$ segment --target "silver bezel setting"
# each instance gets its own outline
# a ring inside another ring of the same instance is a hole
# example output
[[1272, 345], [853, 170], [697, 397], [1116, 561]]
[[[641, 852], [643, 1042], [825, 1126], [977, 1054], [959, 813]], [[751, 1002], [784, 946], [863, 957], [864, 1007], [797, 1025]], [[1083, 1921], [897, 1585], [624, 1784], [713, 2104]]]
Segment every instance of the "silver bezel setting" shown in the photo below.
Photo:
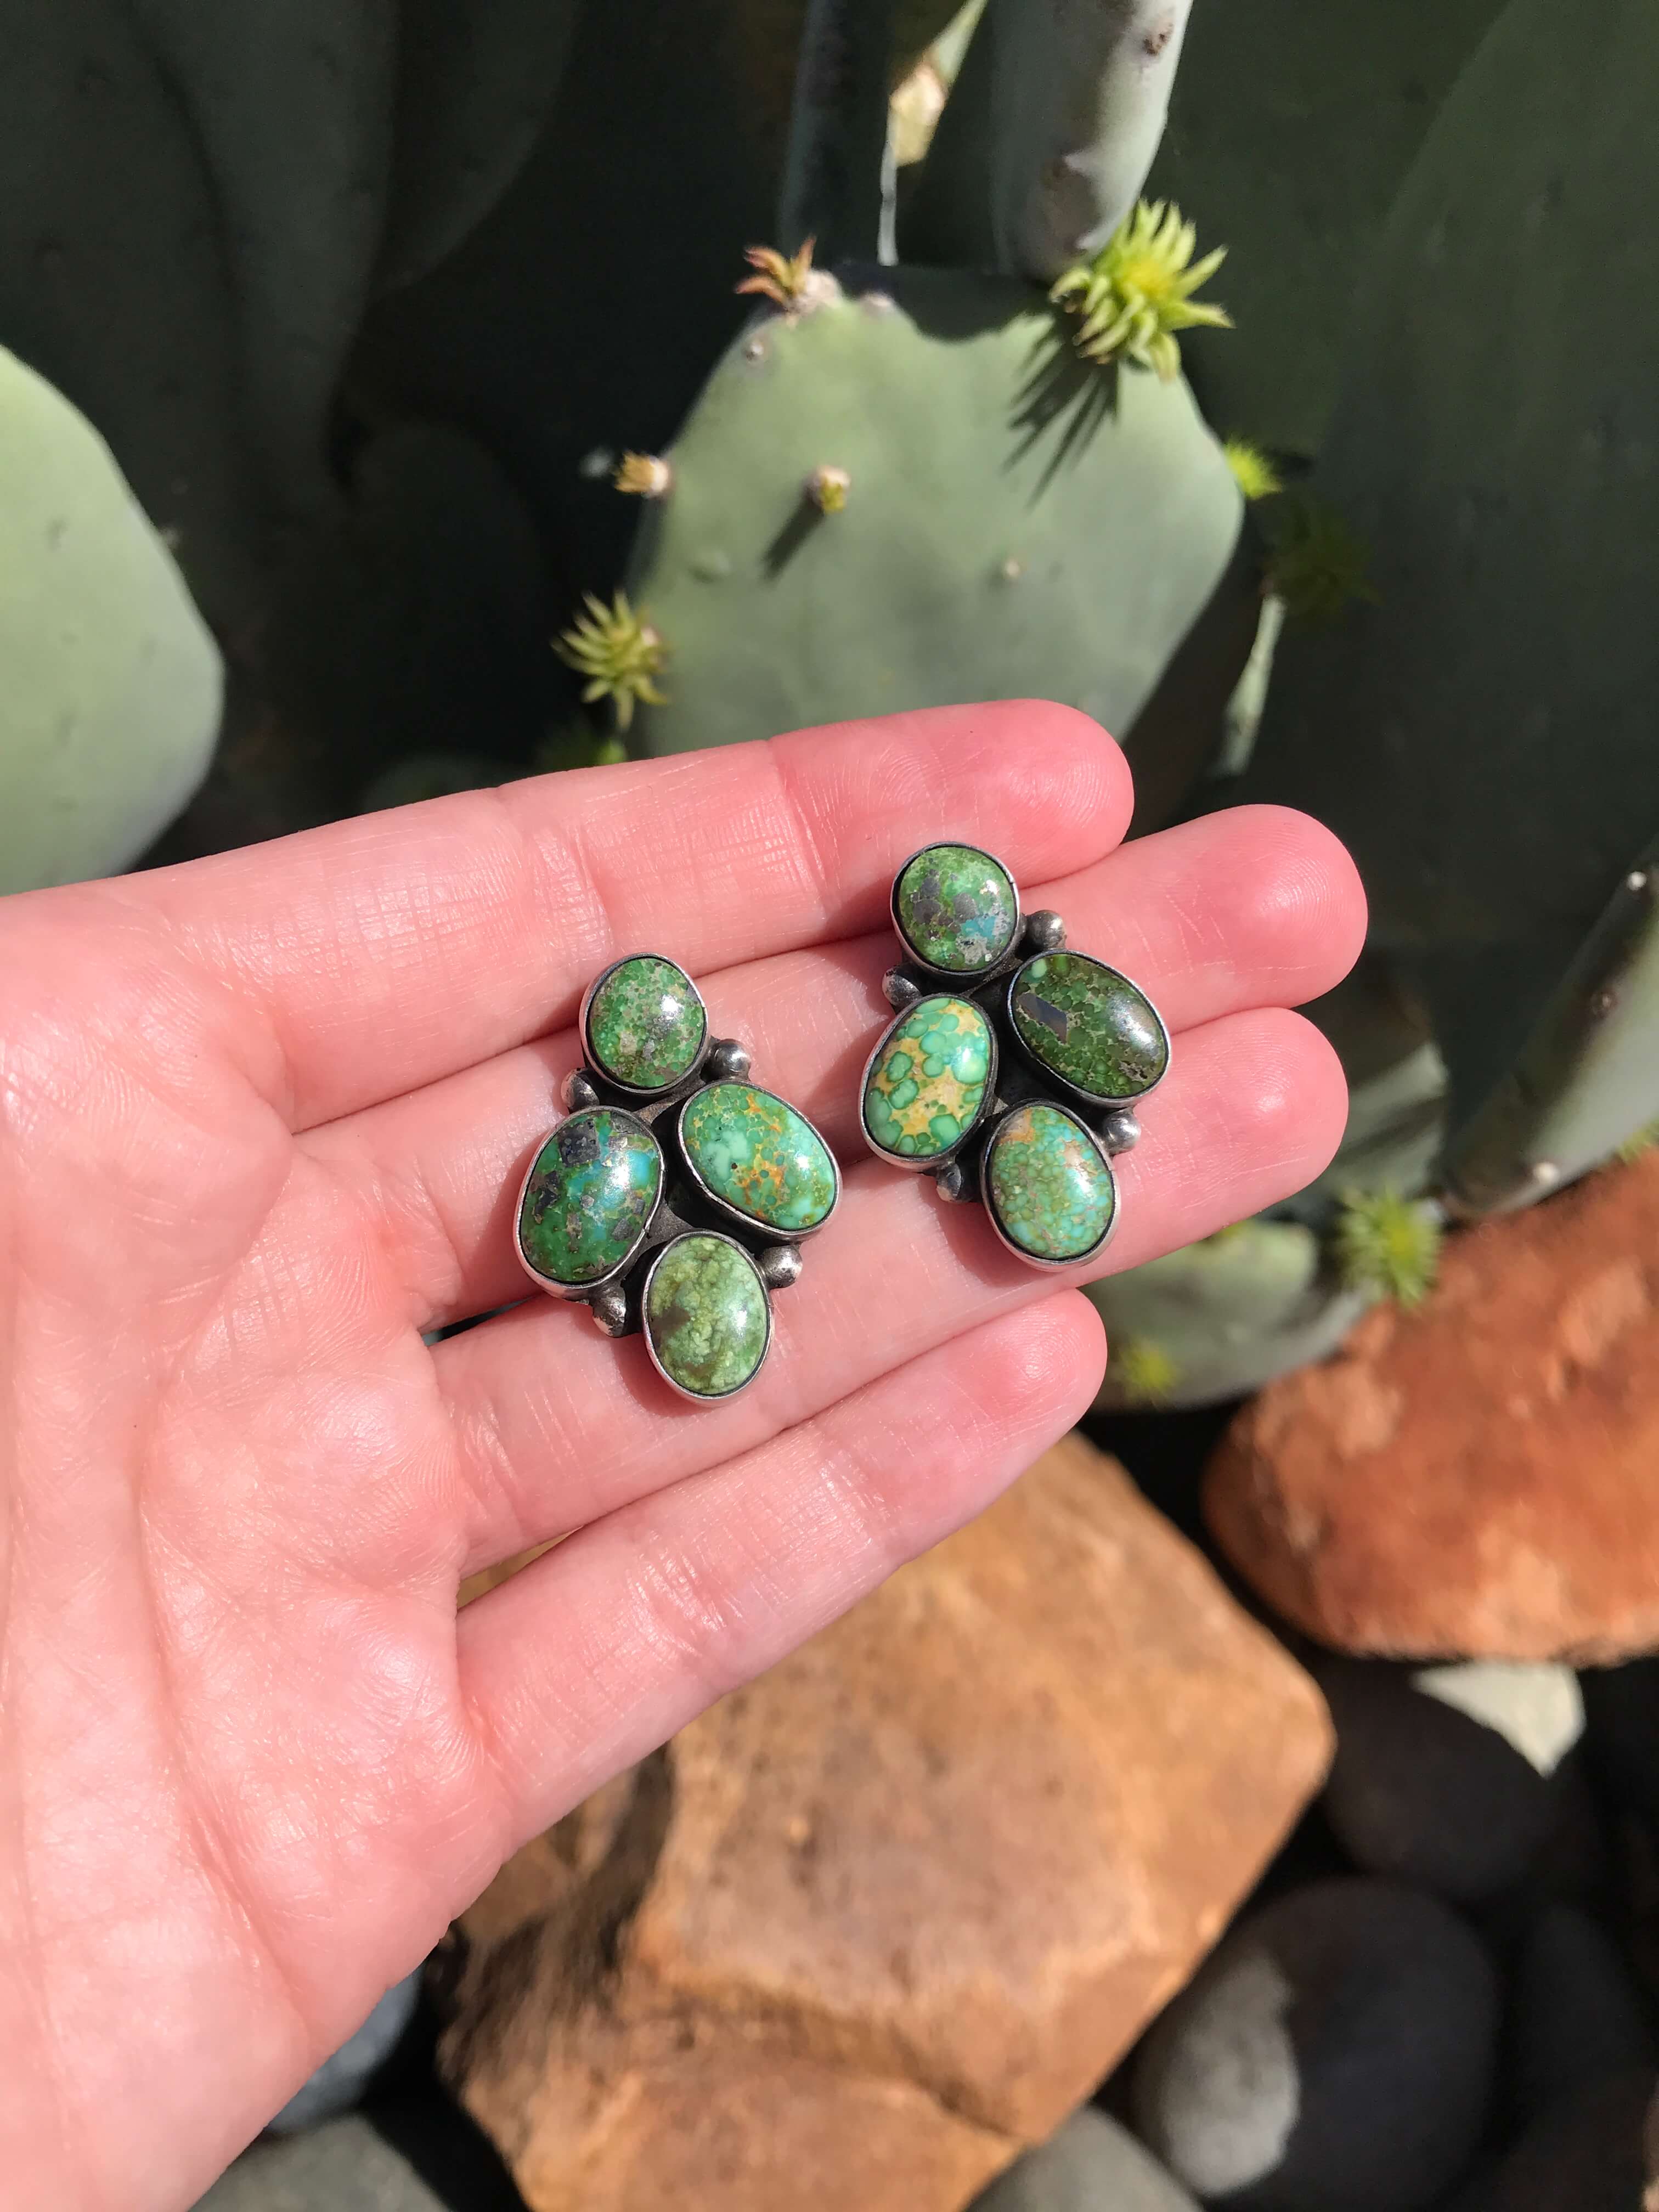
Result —
[[[770, 1292], [755, 1255], [736, 1238], [717, 1230], [689, 1227], [657, 1247], [646, 1270], [640, 1290], [641, 1330], [652, 1365], [665, 1383], [682, 1399], [702, 1407], [730, 1402], [753, 1385], [763, 1369], [770, 1352], [775, 1327]], [[731, 1390], [713, 1396], [690, 1390], [669, 1374], [658, 1354], [647, 1317], [651, 1290], [659, 1267], [666, 1255], [693, 1237], [723, 1243], [739, 1253], [755, 1277], [765, 1318], [766, 1334], [758, 1358], [750, 1374]]]
[[[951, 1164], [982, 1129], [988, 1115], [992, 1110], [1000, 1070], [1000, 1046], [995, 1024], [986, 1008], [971, 994], [950, 990], [927, 989], [889, 1022], [866, 1060], [860, 1079], [859, 1099], [860, 1128], [868, 1147], [876, 1158], [896, 1168], [918, 1174], [933, 1174]], [[869, 1127], [865, 1109], [870, 1079], [881, 1056], [900, 1029], [911, 1020], [924, 1003], [932, 999], [949, 999], [974, 1006], [984, 1022], [989, 1045], [989, 1066], [981, 1104], [972, 1121], [950, 1148], [922, 1158], [891, 1152], [878, 1142]]]
[[[799, 1245], [820, 1234], [834, 1218], [842, 1194], [842, 1170], [831, 1147], [810, 1118], [787, 1099], [746, 1078], [718, 1077], [691, 1090], [675, 1109], [675, 1138], [679, 1163], [701, 1198], [713, 1211], [752, 1233], [763, 1233], [772, 1245]], [[732, 1204], [710, 1186], [696, 1164], [685, 1139], [684, 1119], [693, 1104], [710, 1091], [722, 1086], [750, 1090], [794, 1113], [813, 1133], [830, 1161], [833, 1179], [833, 1195], [822, 1219], [807, 1229], [798, 1230], [771, 1224]]]
[[[1120, 1220], [1121, 1196], [1110, 1154], [1074, 1109], [1062, 1101], [1030, 1097], [1003, 1110], [984, 1136], [981, 1159], [981, 1182], [985, 1208], [994, 1231], [1004, 1246], [1024, 1264], [1052, 1273], [1066, 1273], [1088, 1265], [1111, 1243]], [[1034, 1254], [1011, 1236], [995, 1203], [991, 1179], [991, 1163], [995, 1146], [1018, 1115], [1045, 1106], [1068, 1120], [1100, 1158], [1112, 1192], [1112, 1212], [1104, 1231], [1091, 1247], [1079, 1254], [1058, 1259]]]
[[[894, 872], [890, 896], [890, 913], [895, 931], [906, 957], [921, 974], [946, 979], [951, 984], [978, 989], [996, 976], [1019, 944], [1024, 919], [1020, 891], [1012, 870], [993, 853], [964, 838], [943, 837], [933, 839], [908, 855]], [[1014, 902], [1013, 923], [1006, 944], [994, 958], [975, 968], [962, 969], [940, 968], [927, 961], [907, 934], [900, 921], [897, 904], [900, 884], [910, 867], [928, 853], [946, 848], [978, 854], [999, 869], [1008, 884]], [[923, 995], [937, 995], [929, 990]]]
[[[577, 1028], [585, 1065], [603, 1081], [629, 1097], [644, 1101], [666, 1097], [697, 1079], [711, 1045], [711, 1024], [707, 1005], [698, 987], [679, 963], [663, 953], [637, 951], [613, 960], [589, 983], [580, 1004]], [[591, 1035], [588, 1021], [592, 1002], [609, 979], [623, 967], [639, 960], [656, 961], [676, 970], [683, 978], [702, 1016], [702, 1034], [695, 1056], [684, 1072], [664, 1085], [647, 1086], [629, 1083], [613, 1072], [600, 1057]]]
[[[564, 1303], [586, 1303], [626, 1273], [644, 1248], [663, 1208], [668, 1182], [668, 1162], [654, 1131], [626, 1105], [610, 1105], [602, 1101], [561, 1116], [538, 1143], [519, 1185], [513, 1216], [514, 1249], [525, 1273], [538, 1288]], [[578, 1285], [566, 1285], [539, 1272], [529, 1259], [522, 1241], [522, 1217], [525, 1200], [538, 1164], [550, 1141], [568, 1122], [583, 1115], [604, 1112], [618, 1115], [633, 1123], [649, 1138], [659, 1159], [659, 1180], [656, 1197], [648, 1216], [625, 1256], [601, 1275]]]
[[[1072, 951], [1063, 916], [1047, 908], [1026, 913], [1012, 871], [994, 854], [960, 838], [939, 838], [909, 854], [894, 873], [889, 908], [903, 957], [883, 978], [883, 992], [893, 1011], [863, 1066], [860, 1092], [860, 1126], [868, 1151], [891, 1167], [933, 1177], [941, 1200], [985, 1204], [1000, 1243], [1024, 1264], [1043, 1270], [1073, 1273], [1097, 1258], [1116, 1232], [1123, 1196], [1114, 1159], [1137, 1146], [1143, 1132], [1134, 1109], [1160, 1088], [1174, 1061], [1170, 1025], [1150, 997], [1133, 979], [1095, 953], [1078, 953], [1139, 998], [1150, 1012], [1164, 1045], [1163, 1067], [1152, 1083], [1123, 1097], [1097, 1096], [1044, 1063], [1024, 1042], [1012, 1006], [1018, 981], [1032, 962]], [[872, 1076], [896, 1035], [926, 1000], [947, 995], [973, 1005], [987, 1023], [991, 1045], [990, 1073], [979, 1112], [955, 1145], [922, 1159], [890, 1152], [873, 1136], [866, 1111]], [[993, 1151], [1013, 1113], [1036, 1104], [1050, 1105], [1081, 1130], [1106, 1169], [1113, 1196], [1111, 1218], [1098, 1242], [1086, 1253], [1054, 1261], [1027, 1251], [1007, 1231], [989, 1194], [988, 1173]], [[924, 961], [899, 922], [899, 884], [918, 859], [945, 844], [984, 854], [1013, 886], [1017, 926], [1003, 953], [976, 972], [939, 969]]]
[[[1002, 996], [1009, 1036], [1024, 1061], [1046, 1082], [1054, 1083], [1062, 1095], [1061, 1103], [1077, 1103], [1105, 1113], [1133, 1109], [1154, 1094], [1168, 1077], [1173, 1054], [1169, 1026], [1147, 993], [1130, 977], [1096, 955], [1067, 946], [1050, 951], [1034, 952], [1022, 958], [1008, 975]], [[1063, 1076], [1033, 1051], [1021, 1034], [1014, 1008], [1014, 995], [1020, 977], [1036, 960], [1068, 957], [1090, 963], [1135, 993], [1152, 1012], [1164, 1044], [1164, 1066], [1158, 1075], [1146, 1087], [1126, 1094], [1107, 1095], [1092, 1093]]]

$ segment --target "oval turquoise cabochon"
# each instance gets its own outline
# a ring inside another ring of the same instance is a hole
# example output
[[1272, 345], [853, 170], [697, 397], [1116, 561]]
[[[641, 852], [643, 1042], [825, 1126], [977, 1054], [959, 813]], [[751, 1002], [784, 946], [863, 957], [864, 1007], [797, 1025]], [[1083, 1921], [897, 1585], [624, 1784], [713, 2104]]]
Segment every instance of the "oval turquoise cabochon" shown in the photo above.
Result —
[[647, 1276], [643, 1301], [644, 1325], [652, 1356], [665, 1377], [690, 1396], [707, 1400], [732, 1396], [754, 1377], [764, 1359], [770, 1337], [770, 1310], [765, 1287], [752, 1259], [730, 1239], [713, 1233], [693, 1232], [664, 1245]]
[[1078, 1118], [1065, 1109], [1046, 1103], [1031, 1103], [1014, 1109], [996, 1127], [988, 1147], [985, 1174], [986, 1195], [994, 1219], [1004, 1236], [1024, 1256], [1061, 1265], [1085, 1258], [1102, 1245], [1113, 1224], [1116, 1207], [1115, 1180], [1103, 1152]]
[[696, 1063], [707, 1034], [707, 1015], [695, 984], [676, 963], [657, 955], [641, 955], [618, 961], [595, 985], [585, 1014], [585, 1043], [594, 1065], [623, 1085], [641, 1092], [667, 1089], [688, 1074]]
[[964, 845], [942, 843], [926, 848], [904, 865], [896, 881], [892, 902], [895, 921], [908, 949], [927, 967], [955, 975], [979, 974], [994, 966], [1012, 944], [1020, 919], [1018, 894], [1006, 869], [989, 854]]
[[782, 1232], [801, 1236], [822, 1225], [837, 1200], [836, 1165], [823, 1139], [803, 1115], [779, 1097], [747, 1083], [728, 1082], [710, 1085], [688, 1099], [680, 1114], [680, 1140], [689, 1164], [714, 1194], [750, 1221]]
[[516, 1229], [520, 1252], [536, 1275], [567, 1288], [579, 1288], [599, 1280], [625, 1263], [647, 1232], [655, 1212], [663, 1182], [663, 1159], [656, 1139], [645, 1125], [627, 1111], [601, 1106], [571, 1114], [553, 1130], [533, 1161], [520, 1200]]
[[874, 1053], [866, 1079], [862, 1102], [863, 1126], [873, 1147], [890, 1157], [925, 1162], [944, 1156], [970, 1130], [982, 1110], [994, 1070], [994, 1051], [991, 1025], [982, 1011], [970, 1001], [947, 996], [924, 998], [892, 1026]]
[[1162, 1021], [1142, 992], [1118, 972], [1090, 955], [1069, 951], [1042, 954], [1025, 962], [1015, 973], [1009, 986], [1009, 1012], [1020, 1042], [1033, 1059], [1088, 1098], [1119, 1104], [1146, 1094], [1165, 1073], [1169, 1060], [1169, 1042]]

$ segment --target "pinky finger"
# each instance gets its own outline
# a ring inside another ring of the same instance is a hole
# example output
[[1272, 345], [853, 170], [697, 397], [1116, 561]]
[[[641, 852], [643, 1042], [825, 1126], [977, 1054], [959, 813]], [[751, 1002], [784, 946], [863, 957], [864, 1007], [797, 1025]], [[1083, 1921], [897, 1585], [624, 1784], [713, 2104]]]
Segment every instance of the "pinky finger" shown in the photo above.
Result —
[[1105, 1350], [1098, 1317], [1078, 1291], [1069, 1290], [958, 1337], [727, 1464], [684, 1480], [595, 1522], [465, 1609], [458, 1622], [463, 1693], [501, 1782], [509, 1848], [540, 1832], [600, 1784], [646, 1755], [724, 1692], [754, 1677], [852, 1606], [895, 1570], [978, 1513], [1083, 1414], [1099, 1385]]

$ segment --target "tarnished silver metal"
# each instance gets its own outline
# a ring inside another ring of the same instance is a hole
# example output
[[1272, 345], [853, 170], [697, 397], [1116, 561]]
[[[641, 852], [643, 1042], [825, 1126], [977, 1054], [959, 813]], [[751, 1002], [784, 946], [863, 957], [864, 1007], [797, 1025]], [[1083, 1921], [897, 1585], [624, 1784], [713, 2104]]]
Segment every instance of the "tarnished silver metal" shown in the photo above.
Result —
[[1108, 1112], [1101, 1120], [1098, 1133], [1109, 1155], [1120, 1155], [1132, 1150], [1140, 1140], [1142, 1130], [1138, 1115], [1127, 1108]]
[[586, 1074], [582, 1070], [573, 1070], [567, 1074], [561, 1087], [562, 1102], [568, 1111], [573, 1112], [596, 1106], [601, 1103], [599, 1092]]
[[[597, 1328], [613, 1339], [641, 1333], [648, 1284], [664, 1251], [687, 1235], [710, 1236], [742, 1251], [756, 1272], [766, 1304], [765, 1341], [755, 1374], [769, 1350], [773, 1335], [772, 1293], [793, 1286], [802, 1272], [801, 1243], [827, 1225], [841, 1200], [841, 1171], [833, 1152], [805, 1115], [799, 1117], [823, 1146], [833, 1175], [833, 1197], [822, 1219], [799, 1231], [763, 1221], [732, 1205], [709, 1182], [689, 1153], [681, 1132], [690, 1102], [714, 1085], [750, 1082], [751, 1055], [741, 1041], [709, 1036], [706, 1006], [689, 975], [665, 955], [627, 955], [628, 958], [659, 959], [675, 969], [702, 1013], [702, 1036], [693, 1060], [674, 1080], [653, 1090], [625, 1082], [607, 1068], [596, 1046], [588, 1019], [598, 992], [624, 961], [611, 962], [584, 993], [577, 1024], [585, 1065], [568, 1073], [559, 1088], [568, 1119], [602, 1109], [651, 1140], [660, 1167], [657, 1194], [626, 1252], [601, 1274], [577, 1285], [554, 1280], [538, 1269], [526, 1248], [526, 1203], [538, 1163], [562, 1121], [544, 1136], [523, 1171], [513, 1212], [514, 1251], [527, 1277], [539, 1289], [561, 1301], [587, 1305]], [[714, 1401], [674, 1379], [644, 1329], [651, 1363], [672, 1389], [696, 1403]], [[566, 1167], [560, 1158], [553, 1164], [556, 1175]]]
[[[1157, 1025], [1163, 1061], [1155, 1079], [1139, 1091], [1109, 1097], [1093, 1096], [1036, 1058], [1024, 1042], [1014, 1014], [1014, 998], [1028, 962], [1069, 950], [1066, 927], [1060, 913], [1044, 908], [1024, 914], [1012, 872], [996, 856], [963, 840], [939, 839], [904, 858], [895, 872], [889, 903], [903, 957], [884, 976], [883, 993], [895, 1012], [864, 1065], [860, 1090], [860, 1123], [869, 1149], [891, 1166], [932, 1176], [942, 1199], [985, 1204], [1000, 1240], [1029, 1266], [1072, 1270], [1095, 1261], [1115, 1232], [1121, 1208], [1111, 1159], [1133, 1149], [1143, 1134], [1138, 1109], [1167, 1076], [1171, 1056], [1168, 1028], [1145, 991], [1096, 955], [1079, 953], [1136, 992]], [[971, 1004], [986, 1018], [992, 1043], [990, 1070], [980, 1109], [954, 1142], [923, 1159], [889, 1152], [874, 1136], [866, 1109], [872, 1076], [903, 1021], [923, 998], [947, 994]], [[988, 1171], [994, 1148], [1012, 1114], [1036, 1103], [1052, 1107], [1074, 1126], [1079, 1141], [1097, 1156], [1105, 1187], [1087, 1166], [1088, 1153], [1073, 1153], [1070, 1168], [1109, 1211], [1105, 1230], [1088, 1249], [1069, 1249], [1060, 1258], [1043, 1257], [1016, 1241], [999, 1212]], [[1012, 936], [999, 954], [978, 969], [941, 969], [925, 960], [902, 926], [899, 906], [901, 880], [917, 858], [951, 844], [991, 861], [1013, 888], [1016, 917]], [[1041, 994], [1034, 990], [1022, 1012], [1028, 1021]]]
[[757, 1262], [763, 1279], [770, 1290], [779, 1291], [791, 1287], [798, 1281], [802, 1272], [803, 1261], [799, 1244], [783, 1243], [767, 1248], [759, 1254]]

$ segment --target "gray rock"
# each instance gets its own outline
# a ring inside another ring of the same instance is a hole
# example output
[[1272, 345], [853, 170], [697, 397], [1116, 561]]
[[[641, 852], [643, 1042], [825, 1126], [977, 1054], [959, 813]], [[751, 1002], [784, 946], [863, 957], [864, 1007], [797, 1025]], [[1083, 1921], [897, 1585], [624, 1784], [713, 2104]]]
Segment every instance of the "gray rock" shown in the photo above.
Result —
[[297, 2093], [268, 2124], [269, 2132], [283, 2136], [311, 2128], [351, 2109], [362, 2098], [371, 2078], [392, 2052], [416, 2009], [421, 1980], [420, 1969], [387, 1991], [354, 2035], [318, 2068]]
[[1557, 1903], [1544, 1909], [1528, 1930], [1516, 1962], [1513, 1990], [1515, 2094], [1519, 2110], [1530, 2117], [1613, 2075], [1635, 2071], [1652, 2060], [1652, 2046], [1639, 1998], [1619, 1951], [1597, 1922], [1577, 1905]]
[[[1515, 1707], [1504, 1728], [1489, 1723], [1504, 1716], [1491, 1679], [1501, 1670], [1481, 1668], [1480, 1696], [1455, 1703], [1466, 1669], [1440, 1668], [1424, 1677], [1385, 1662], [1330, 1660], [1314, 1670], [1331, 1708], [1339, 1742], [1323, 1802], [1332, 1829], [1362, 1871], [1429, 1888], [1457, 1903], [1486, 1898], [1522, 1877], [1548, 1837], [1556, 1804], [1546, 1771], [1566, 1747], [1564, 1688], [1575, 1680], [1565, 1668], [1506, 1669]], [[1571, 1714], [1578, 1712], [1576, 1686], [1571, 1692]]]
[[1504, 2158], [1453, 2199], [1446, 2212], [1639, 2212], [1644, 2202], [1644, 2119], [1655, 2084], [1650, 2069], [1600, 2082], [1535, 2120]]
[[1124, 2128], [1094, 2107], [1086, 2107], [1073, 2115], [1050, 2140], [1024, 2155], [974, 2202], [969, 2212], [1199, 2212], [1194, 2200]]
[[332, 2121], [307, 2135], [285, 2141], [264, 2141], [242, 2156], [199, 2203], [195, 2212], [447, 2212], [441, 2202], [363, 2118], [355, 2116]]
[[1240, 1925], [1150, 2033], [1136, 2066], [1133, 2086], [1136, 2128], [1155, 2154], [1195, 2195], [1249, 2212], [1422, 2212], [1457, 2180], [1480, 2142], [1490, 2097], [1499, 2015], [1498, 1979], [1483, 1950], [1461, 1919], [1433, 1899], [1382, 1881], [1343, 1877], [1292, 1893]]

